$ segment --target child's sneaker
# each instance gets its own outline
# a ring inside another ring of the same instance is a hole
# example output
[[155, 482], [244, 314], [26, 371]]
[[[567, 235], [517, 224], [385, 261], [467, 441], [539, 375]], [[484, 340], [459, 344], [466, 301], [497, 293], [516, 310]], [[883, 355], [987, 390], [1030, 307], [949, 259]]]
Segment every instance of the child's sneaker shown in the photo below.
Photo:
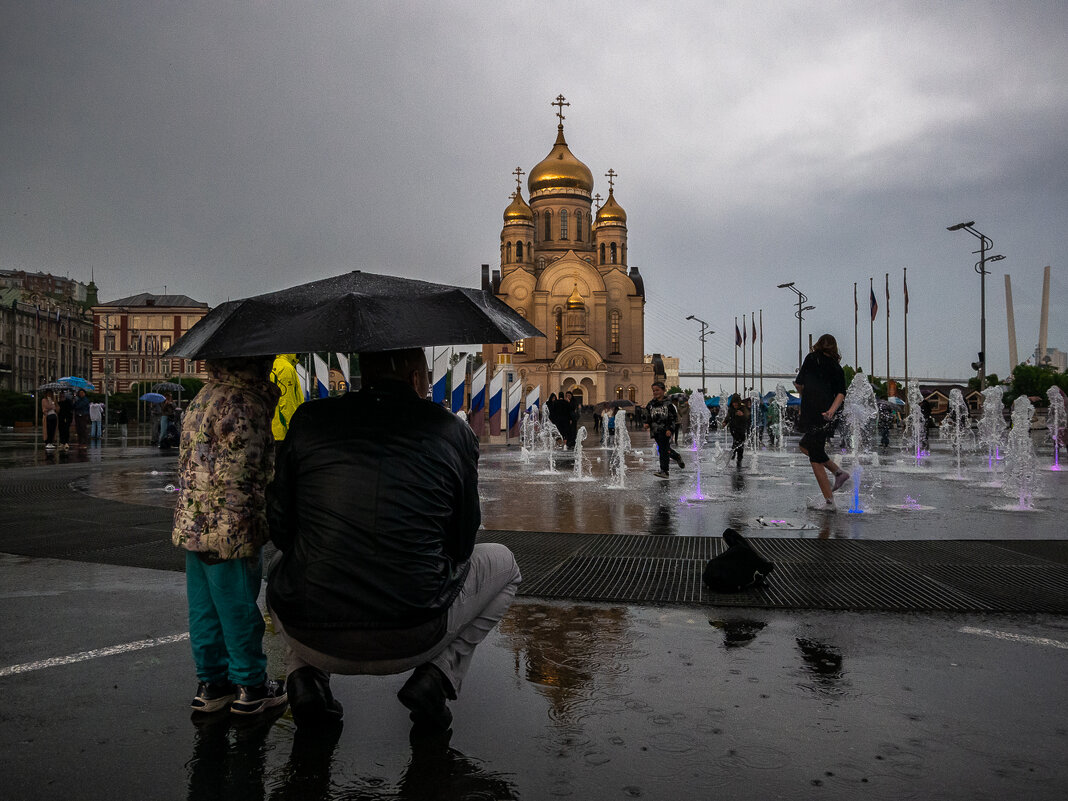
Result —
[[267, 678], [260, 686], [238, 686], [236, 699], [230, 704], [230, 711], [235, 714], [244, 715], [255, 715], [269, 708], [286, 704], [288, 699], [283, 682]]
[[229, 706], [236, 699], [236, 689], [233, 684], [227, 681], [219, 682], [201, 682], [198, 687], [196, 695], [190, 705], [194, 712], [210, 713], [218, 711]]

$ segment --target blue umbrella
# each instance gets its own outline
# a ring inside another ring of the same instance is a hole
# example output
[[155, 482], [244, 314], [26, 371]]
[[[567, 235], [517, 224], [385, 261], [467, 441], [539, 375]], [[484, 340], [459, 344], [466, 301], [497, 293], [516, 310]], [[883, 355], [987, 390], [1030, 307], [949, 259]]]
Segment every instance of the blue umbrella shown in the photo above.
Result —
[[84, 389], [88, 391], [95, 391], [96, 389], [95, 385], [85, 379], [79, 377], [70, 376], [66, 377], [58, 378], [58, 382], [66, 384], [75, 389]]
[[719, 408], [720, 399], [717, 395], [706, 399], [705, 400], [706, 406]]
[[159, 393], [151, 392], [143, 394], [140, 398], [141, 401], [145, 401], [153, 403], [162, 403], [166, 400], [165, 396]]

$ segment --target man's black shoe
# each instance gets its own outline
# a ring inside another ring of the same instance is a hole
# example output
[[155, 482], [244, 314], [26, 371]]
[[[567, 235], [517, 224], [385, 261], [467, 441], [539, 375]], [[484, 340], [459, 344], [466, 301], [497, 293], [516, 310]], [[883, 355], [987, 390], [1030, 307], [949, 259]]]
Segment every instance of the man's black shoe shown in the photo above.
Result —
[[258, 686], [239, 686], [236, 699], [230, 704], [231, 713], [242, 715], [255, 715], [273, 707], [284, 706], [287, 701], [287, 696], [284, 683], [276, 680], [268, 679]]
[[449, 729], [452, 721], [452, 714], [446, 703], [447, 699], [455, 696], [450, 683], [441, 671], [434, 665], [428, 663], [417, 667], [398, 693], [398, 698], [404, 706], [410, 710], [410, 718], [420, 731], [443, 732]]
[[341, 721], [343, 714], [343, 706], [333, 697], [330, 687], [328, 673], [312, 666], [306, 666], [296, 670], [287, 677], [286, 683], [288, 698], [294, 720], [298, 728], [320, 728], [326, 726], [335, 726]]
[[685, 464], [680, 454], [675, 451], [673, 457], [680, 469], [685, 468]]
[[202, 682], [198, 685], [197, 694], [190, 704], [192, 711], [200, 713], [210, 713], [218, 711], [230, 706], [236, 696], [236, 687], [228, 681]]

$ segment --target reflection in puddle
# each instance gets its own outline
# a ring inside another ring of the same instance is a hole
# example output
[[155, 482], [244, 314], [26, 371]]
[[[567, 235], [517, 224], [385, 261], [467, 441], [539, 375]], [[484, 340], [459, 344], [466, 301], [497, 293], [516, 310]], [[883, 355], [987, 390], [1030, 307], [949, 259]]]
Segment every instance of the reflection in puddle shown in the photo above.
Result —
[[767, 626], [767, 622], [741, 619], [732, 621], [709, 620], [709, 625], [724, 632], [724, 647], [729, 649], [745, 646], [752, 642], [761, 631]]

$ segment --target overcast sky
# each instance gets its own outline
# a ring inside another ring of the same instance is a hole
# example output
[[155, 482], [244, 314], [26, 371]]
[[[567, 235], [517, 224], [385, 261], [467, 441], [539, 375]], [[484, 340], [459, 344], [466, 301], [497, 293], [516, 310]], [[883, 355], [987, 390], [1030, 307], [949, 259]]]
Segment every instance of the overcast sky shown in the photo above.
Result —
[[630, 264], [640, 267], [647, 288], [646, 350], [681, 356], [684, 370], [700, 370], [697, 316], [709, 322], [708, 371], [732, 369], [734, 317], [763, 309], [765, 370], [786, 371], [797, 366], [795, 295], [775, 285], [793, 280], [810, 298], [804, 336], [832, 331], [853, 363], [853, 282], [861, 286], [860, 362], [869, 368], [868, 281], [873, 276], [880, 305], [874, 344], [877, 375], [886, 373], [885, 274], [890, 272], [891, 373], [903, 371], [902, 268], [909, 268], [909, 374], [965, 377], [979, 345], [980, 281], [973, 268], [978, 240], [945, 227], [971, 219], [1006, 259], [988, 266], [987, 303], [989, 370], [1004, 375], [1009, 368], [1003, 275], [1011, 275], [1021, 359], [1037, 344], [1043, 267], [1053, 266], [1049, 345], [1068, 350], [1068, 51], [1066, 2], [624, 2], [295, 2], [5, 1], [0, 12], [0, 268], [52, 272], [87, 282], [93, 273], [104, 301], [144, 291], [186, 294], [212, 304], [358, 268], [477, 287], [481, 262], [498, 265], [500, 226], [518, 165], [527, 171], [548, 153], [556, 135], [555, 96], [567, 96], [565, 135], [574, 154], [592, 169], [599, 194], [607, 196], [606, 170], [617, 170], [616, 197], [628, 214]]

